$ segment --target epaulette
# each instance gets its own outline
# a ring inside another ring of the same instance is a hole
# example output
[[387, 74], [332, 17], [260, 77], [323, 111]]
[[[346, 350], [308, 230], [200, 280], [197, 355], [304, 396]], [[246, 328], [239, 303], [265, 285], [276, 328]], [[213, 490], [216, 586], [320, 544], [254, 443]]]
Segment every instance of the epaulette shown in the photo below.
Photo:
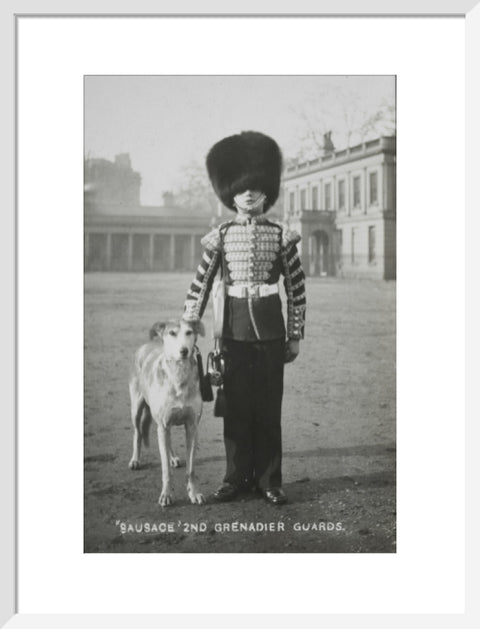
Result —
[[227, 221], [222, 223], [216, 227], [204, 236], [201, 240], [202, 246], [211, 250], [217, 250], [217, 251], [221, 249], [221, 230], [231, 223], [233, 221]]
[[282, 225], [282, 244], [285, 249], [287, 249], [301, 240], [300, 234], [296, 231], [291, 229], [285, 225]]
[[220, 231], [218, 227], [212, 230], [203, 237], [201, 241], [202, 246], [208, 249], [213, 250], [219, 250], [221, 241], [220, 236]]

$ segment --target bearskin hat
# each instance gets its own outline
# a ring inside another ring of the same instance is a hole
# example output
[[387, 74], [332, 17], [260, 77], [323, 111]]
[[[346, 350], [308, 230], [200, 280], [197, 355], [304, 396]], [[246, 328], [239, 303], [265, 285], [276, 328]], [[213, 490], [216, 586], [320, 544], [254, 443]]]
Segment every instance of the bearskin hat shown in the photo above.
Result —
[[206, 164], [209, 178], [218, 197], [226, 207], [235, 211], [234, 200], [235, 196], [247, 190], [257, 190], [263, 192], [266, 196], [264, 211], [268, 210], [277, 200], [279, 193], [282, 164], [282, 155], [279, 147], [273, 139], [263, 133], [251, 131], [245, 131], [238, 134], [224, 138], [213, 146], [207, 155]]

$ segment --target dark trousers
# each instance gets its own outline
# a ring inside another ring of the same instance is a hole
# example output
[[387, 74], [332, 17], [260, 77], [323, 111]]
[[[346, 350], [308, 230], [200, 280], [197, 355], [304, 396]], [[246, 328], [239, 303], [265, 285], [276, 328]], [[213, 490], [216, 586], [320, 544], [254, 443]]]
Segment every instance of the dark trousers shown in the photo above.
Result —
[[235, 484], [253, 483], [262, 489], [280, 487], [282, 483], [281, 463], [282, 457], [281, 428], [281, 407], [282, 403], [285, 342], [283, 338], [278, 340], [259, 342], [242, 342], [225, 339], [223, 346], [225, 361], [224, 387], [226, 402], [226, 410], [224, 418], [224, 439], [226, 451], [227, 467], [224, 481]]

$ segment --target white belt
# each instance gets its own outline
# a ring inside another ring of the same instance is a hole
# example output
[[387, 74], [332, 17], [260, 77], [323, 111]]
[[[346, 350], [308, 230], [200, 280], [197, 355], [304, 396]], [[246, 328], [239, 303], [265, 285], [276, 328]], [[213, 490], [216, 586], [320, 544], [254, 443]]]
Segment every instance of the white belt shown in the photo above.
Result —
[[261, 284], [259, 285], [237, 285], [227, 286], [227, 295], [233, 297], [241, 298], [254, 297], [264, 297], [279, 293], [278, 284]]

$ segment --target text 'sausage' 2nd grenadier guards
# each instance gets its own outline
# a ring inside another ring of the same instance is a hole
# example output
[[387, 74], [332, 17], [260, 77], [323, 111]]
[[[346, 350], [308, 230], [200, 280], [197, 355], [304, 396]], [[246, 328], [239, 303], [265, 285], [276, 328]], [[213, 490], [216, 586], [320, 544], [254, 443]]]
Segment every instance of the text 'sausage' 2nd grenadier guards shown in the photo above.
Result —
[[[283, 391], [284, 363], [293, 361], [299, 352], [299, 342], [304, 336], [306, 302], [304, 274], [296, 245], [301, 237], [283, 225], [269, 219], [265, 214], [278, 198], [282, 165], [281, 151], [273, 139], [259, 132], [247, 131], [223, 139], [214, 145], [207, 156], [207, 170], [215, 192], [224, 205], [236, 213], [235, 217], [214, 229], [202, 239], [203, 255], [186, 298], [184, 318], [190, 320], [200, 319], [204, 312], [215, 276], [222, 267], [225, 280], [225, 307], [222, 340], [225, 363], [224, 386], [226, 405], [224, 416], [224, 438], [226, 453], [226, 473], [222, 484], [214, 494], [214, 500], [221, 501], [233, 500], [242, 490], [258, 489], [270, 504], [283, 504], [287, 499], [282, 487], [282, 471], [281, 410]], [[285, 326], [279, 290], [281, 276], [285, 290], [287, 305], [287, 321]]]

